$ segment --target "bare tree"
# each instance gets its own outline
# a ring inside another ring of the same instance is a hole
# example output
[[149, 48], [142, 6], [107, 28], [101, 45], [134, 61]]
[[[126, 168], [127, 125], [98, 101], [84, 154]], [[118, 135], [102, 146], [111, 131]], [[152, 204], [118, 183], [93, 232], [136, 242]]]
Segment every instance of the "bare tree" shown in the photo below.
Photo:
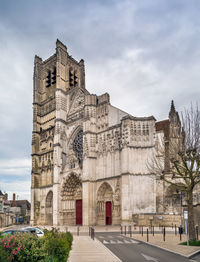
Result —
[[[170, 131], [170, 139], [166, 141], [165, 137], [161, 138], [159, 142], [153, 159], [149, 160], [147, 165], [149, 170], [159, 176], [159, 178], [183, 192], [185, 192], [188, 212], [188, 222], [189, 240], [195, 240], [196, 238], [194, 221], [193, 200], [193, 193], [195, 188], [200, 182], [200, 111], [197, 105], [193, 107], [192, 103], [190, 108], [184, 110], [181, 115], [181, 122], [182, 128], [177, 129], [177, 126], [172, 124]], [[176, 113], [178, 118], [178, 113], [176, 112], [172, 101], [171, 111]]]

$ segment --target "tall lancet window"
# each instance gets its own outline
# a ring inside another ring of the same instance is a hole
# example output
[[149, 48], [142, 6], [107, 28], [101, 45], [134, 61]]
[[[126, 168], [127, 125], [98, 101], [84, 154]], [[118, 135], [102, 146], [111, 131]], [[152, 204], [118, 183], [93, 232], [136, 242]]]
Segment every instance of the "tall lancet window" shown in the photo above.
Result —
[[76, 136], [73, 142], [73, 149], [75, 153], [78, 160], [79, 165], [82, 167], [83, 150], [83, 130], [80, 130]]

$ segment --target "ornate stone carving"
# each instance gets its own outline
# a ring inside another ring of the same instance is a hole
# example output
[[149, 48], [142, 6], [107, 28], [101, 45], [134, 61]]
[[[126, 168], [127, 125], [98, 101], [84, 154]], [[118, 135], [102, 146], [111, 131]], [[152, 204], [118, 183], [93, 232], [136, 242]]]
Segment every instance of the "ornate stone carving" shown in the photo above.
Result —
[[88, 143], [87, 138], [88, 137], [84, 136], [84, 142], [83, 146], [84, 150], [83, 151], [84, 157], [87, 157], [89, 153]]
[[69, 116], [77, 112], [78, 111], [82, 110], [84, 106], [84, 101], [85, 95], [82, 90], [79, 89], [75, 96], [74, 97], [69, 107], [70, 109], [68, 115]]
[[82, 197], [82, 184], [80, 178], [80, 177], [73, 173], [66, 178], [66, 179], [63, 185], [61, 193], [62, 200], [73, 199], [74, 199], [75, 194]]

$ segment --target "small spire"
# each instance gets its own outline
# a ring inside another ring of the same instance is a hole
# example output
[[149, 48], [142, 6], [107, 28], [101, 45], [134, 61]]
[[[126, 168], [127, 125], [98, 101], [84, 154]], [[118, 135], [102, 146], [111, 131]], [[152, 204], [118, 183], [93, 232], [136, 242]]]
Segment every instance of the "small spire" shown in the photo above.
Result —
[[175, 112], [175, 110], [174, 101], [172, 99], [171, 104], [170, 112]]
[[79, 64], [84, 66], [84, 60], [82, 58], [79, 62]]
[[35, 55], [34, 59], [34, 63], [42, 63], [42, 58], [38, 57], [40, 56]]
[[57, 38], [56, 44], [56, 48], [60, 48], [66, 51], [67, 51], [67, 49], [66, 45], [65, 45], [58, 39]]
[[169, 113], [169, 118], [171, 118], [176, 114], [175, 105], [174, 107], [174, 102], [172, 99], [171, 104], [171, 105]]

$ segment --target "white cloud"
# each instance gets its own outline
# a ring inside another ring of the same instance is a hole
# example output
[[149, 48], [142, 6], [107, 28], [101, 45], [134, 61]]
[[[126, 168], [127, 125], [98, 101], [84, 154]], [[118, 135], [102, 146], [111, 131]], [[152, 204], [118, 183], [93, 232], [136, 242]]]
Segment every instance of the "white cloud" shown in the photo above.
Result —
[[24, 181], [16, 182], [18, 181], [14, 181], [12, 182], [1, 182], [0, 186], [2, 191], [8, 193], [8, 197], [10, 201], [11, 199], [12, 201], [13, 195], [14, 192], [16, 195], [16, 199], [19, 200], [24, 200], [26, 199], [30, 201], [30, 192], [31, 182], [29, 181]]
[[8, 176], [22, 176], [22, 177], [28, 174], [30, 174], [31, 166], [31, 159], [26, 159], [27, 158], [23, 159], [0, 159], [0, 174], [2, 174]]

